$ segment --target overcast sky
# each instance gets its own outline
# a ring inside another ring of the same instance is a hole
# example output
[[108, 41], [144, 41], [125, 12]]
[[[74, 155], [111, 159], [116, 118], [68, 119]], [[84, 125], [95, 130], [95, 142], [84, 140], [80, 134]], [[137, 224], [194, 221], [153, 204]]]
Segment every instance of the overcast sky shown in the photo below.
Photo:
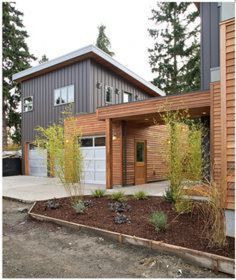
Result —
[[55, 58], [90, 44], [95, 44], [98, 32], [97, 26], [104, 23], [107, 27], [106, 32], [111, 42], [112, 49], [115, 53], [115, 59], [142, 77], [147, 80], [152, 80], [152, 75], [148, 61], [148, 47], [153, 47], [153, 42], [148, 33], [147, 29], [151, 27], [153, 23], [148, 19], [151, 15], [151, 10], [156, 4], [156, 0], [58, 0], [17, 0], [17, 8], [24, 13], [24, 24], [29, 35], [27, 42], [31, 52], [40, 58], [44, 53], [51, 59]]

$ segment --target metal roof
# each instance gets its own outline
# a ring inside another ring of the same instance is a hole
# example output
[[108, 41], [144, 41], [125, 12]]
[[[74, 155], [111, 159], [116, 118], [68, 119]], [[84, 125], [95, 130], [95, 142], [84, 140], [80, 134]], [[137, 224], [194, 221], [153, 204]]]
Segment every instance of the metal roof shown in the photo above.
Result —
[[27, 76], [37, 73], [37, 72], [45, 70], [54, 66], [70, 60], [77, 57], [82, 56], [86, 54], [93, 53], [100, 57], [117, 68], [141, 83], [159, 95], [163, 96], [167, 95], [164, 92], [152, 84], [153, 83], [148, 82], [118, 62], [109, 55], [97, 47], [93, 45], [89, 45], [87, 46], [59, 57], [33, 67], [17, 73], [13, 75], [13, 80], [17, 80], [21, 79], [22, 80]]

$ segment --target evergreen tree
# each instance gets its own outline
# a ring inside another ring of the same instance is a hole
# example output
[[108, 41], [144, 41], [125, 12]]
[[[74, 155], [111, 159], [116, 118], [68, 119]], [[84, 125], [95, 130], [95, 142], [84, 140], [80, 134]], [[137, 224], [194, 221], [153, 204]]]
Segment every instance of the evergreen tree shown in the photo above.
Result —
[[152, 10], [152, 17], [149, 19], [155, 22], [155, 28], [148, 30], [151, 37], [155, 39], [154, 47], [148, 50], [149, 52], [149, 62], [153, 73], [157, 74], [152, 83], [164, 90], [168, 94], [174, 94], [192, 90], [196, 90], [200, 88], [200, 50], [199, 35], [200, 37], [199, 13], [191, 2], [159, 2], [157, 4], [157, 8]]
[[96, 43], [96, 46], [111, 56], [115, 55], [113, 54], [115, 53], [109, 50], [111, 46], [110, 41], [106, 35], [105, 32], [106, 27], [105, 25], [101, 25], [99, 26], [98, 27], [98, 31], [99, 31]]
[[2, 23], [3, 49], [2, 47], [3, 55], [2, 59], [3, 75], [3, 97], [2, 101], [3, 139], [3, 146], [7, 146], [9, 136], [11, 137], [14, 143], [20, 143], [21, 137], [21, 114], [19, 111], [19, 103], [21, 99], [20, 90], [16, 83], [12, 81], [12, 75], [18, 72], [30, 67], [30, 61], [36, 59], [29, 51], [28, 47], [25, 40], [28, 36], [27, 32], [24, 30], [24, 26], [22, 20], [23, 13], [17, 10], [14, 3], [10, 2], [3, 2], [3, 18]]
[[45, 54], [43, 55], [42, 56], [40, 60], [39, 59], [39, 64], [41, 64], [48, 61], [49, 60]]

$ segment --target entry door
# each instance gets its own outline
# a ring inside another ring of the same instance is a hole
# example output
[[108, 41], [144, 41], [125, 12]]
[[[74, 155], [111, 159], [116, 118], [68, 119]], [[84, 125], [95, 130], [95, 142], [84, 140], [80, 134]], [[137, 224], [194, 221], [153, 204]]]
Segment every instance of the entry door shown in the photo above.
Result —
[[146, 141], [135, 141], [135, 185], [147, 183], [146, 182]]

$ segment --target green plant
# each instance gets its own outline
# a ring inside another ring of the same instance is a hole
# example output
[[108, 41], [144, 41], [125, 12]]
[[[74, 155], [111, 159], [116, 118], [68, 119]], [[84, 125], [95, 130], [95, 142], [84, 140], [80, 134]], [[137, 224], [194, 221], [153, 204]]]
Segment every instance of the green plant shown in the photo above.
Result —
[[74, 201], [74, 203], [72, 205], [73, 209], [74, 207], [75, 212], [79, 214], [83, 214], [86, 208], [86, 207], [83, 201], [81, 200], [76, 200], [78, 201]]
[[137, 192], [133, 194], [135, 195], [133, 195], [135, 199], [140, 200], [148, 199], [147, 198], [147, 193], [143, 191], [137, 191]]
[[125, 193], [122, 191], [118, 191], [113, 193], [112, 192], [111, 199], [116, 201], [120, 201], [120, 202], [125, 200], [126, 198], [125, 197]]
[[156, 231], [162, 231], [166, 229], [167, 227], [167, 217], [165, 213], [163, 212], [155, 212], [151, 214], [150, 221], [155, 227]]
[[180, 199], [175, 202], [175, 208], [176, 212], [181, 213], [187, 213], [191, 212], [191, 211], [193, 207], [193, 202], [188, 199]]
[[163, 195], [163, 197], [166, 201], [171, 203], [175, 203], [175, 200], [173, 192], [171, 188], [168, 188]]
[[98, 198], [103, 197], [105, 195], [106, 191], [106, 190], [101, 189], [97, 189], [93, 191], [92, 192], [92, 196]]

